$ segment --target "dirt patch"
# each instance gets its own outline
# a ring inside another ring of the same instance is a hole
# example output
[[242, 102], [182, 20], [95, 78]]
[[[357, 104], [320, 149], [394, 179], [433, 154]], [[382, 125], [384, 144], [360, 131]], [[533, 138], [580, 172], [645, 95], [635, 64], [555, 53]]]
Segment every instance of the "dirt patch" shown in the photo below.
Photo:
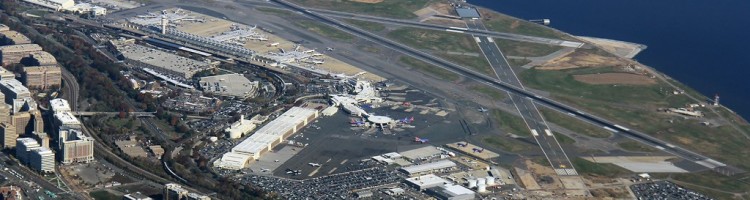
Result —
[[618, 66], [627, 66], [628, 62], [616, 57], [608, 56], [604, 56], [590, 52], [580, 51], [577, 50], [569, 55], [552, 60], [546, 63], [541, 65], [538, 69], [547, 70], [559, 70], [576, 68], [587, 67], [595, 67]]
[[454, 15], [455, 10], [454, 9], [452, 5], [445, 3], [435, 3], [428, 6], [440, 14], [447, 15]]
[[526, 160], [524, 164], [525, 164], [530, 172], [534, 177], [541, 188], [549, 190], [559, 190], [564, 188], [561, 181], [560, 181], [559, 177], [554, 170], [550, 167], [541, 165], [534, 162], [530, 160]]
[[368, 3], [373, 4], [382, 2], [384, 0], [353, 0], [351, 1], [362, 3]]
[[615, 84], [638, 85], [646, 85], [657, 84], [656, 80], [646, 76], [634, 74], [626, 73], [603, 73], [599, 74], [592, 74], [578, 75], [574, 75], [575, 80], [590, 84]]

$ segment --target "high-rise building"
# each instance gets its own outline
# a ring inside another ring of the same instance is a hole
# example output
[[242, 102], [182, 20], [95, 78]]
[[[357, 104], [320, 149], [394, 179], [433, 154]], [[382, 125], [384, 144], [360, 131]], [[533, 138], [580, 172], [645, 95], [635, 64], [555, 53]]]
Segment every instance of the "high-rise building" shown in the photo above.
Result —
[[30, 121], [31, 121], [31, 114], [28, 112], [20, 112], [10, 116], [10, 124], [14, 126], [16, 128], [15, 133], [17, 135], [21, 135], [25, 134]]
[[61, 159], [63, 164], [78, 163], [82, 162], [86, 163], [90, 162], [94, 160], [94, 148], [93, 139], [86, 136], [79, 130], [75, 129], [62, 129], [59, 131], [58, 146], [61, 151]]
[[55, 154], [48, 148], [41, 147], [31, 150], [29, 157], [29, 166], [33, 169], [40, 172], [49, 173], [53, 173], [55, 170]]
[[1, 138], [3, 139], [2, 144], [3, 148], [7, 149], [16, 147], [16, 140], [18, 137], [15, 126], [9, 123], [0, 123], [0, 132], [2, 133], [2, 137]]
[[58, 98], [50, 100], [50, 105], [52, 110], [54, 114], [59, 114], [65, 112], [71, 112], [71, 108], [67, 100], [61, 98]]
[[30, 155], [32, 150], [37, 149], [41, 147], [37, 141], [32, 138], [18, 138], [16, 144], [16, 158], [22, 162], [22, 164], [28, 164], [31, 162], [29, 161]]

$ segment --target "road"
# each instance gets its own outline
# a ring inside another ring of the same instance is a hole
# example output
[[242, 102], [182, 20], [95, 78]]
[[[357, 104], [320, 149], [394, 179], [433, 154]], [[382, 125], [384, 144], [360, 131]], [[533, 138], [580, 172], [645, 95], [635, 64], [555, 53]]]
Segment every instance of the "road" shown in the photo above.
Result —
[[601, 126], [647, 145], [656, 147], [666, 152], [726, 175], [732, 175], [743, 171], [738, 169], [691, 151], [666, 142], [639, 131], [633, 130], [592, 114], [583, 112], [576, 108], [564, 104], [551, 99], [545, 98], [524, 89], [482, 74], [477, 73], [471, 70], [426, 53], [368, 32], [358, 28], [349, 26], [338, 21], [305, 9], [305, 8], [290, 3], [283, 0], [270, 0], [282, 5], [288, 9], [302, 13], [308, 17], [331, 26], [338, 29], [394, 50], [423, 61], [456, 73], [486, 85], [500, 90], [504, 90], [533, 100], [538, 104], [546, 106], [562, 113], [575, 116], [576, 118], [590, 123]]
[[[511, 100], [513, 105], [519, 113], [532, 136], [555, 171], [559, 175], [578, 175], [572, 164], [566, 154], [553, 134], [551, 134], [551, 129], [543, 117], [534, 103], [530, 98], [526, 98], [514, 93], [507, 92]], [[494, 40], [492, 38], [484, 36], [473, 36], [482, 53], [492, 68], [494, 73], [498, 80], [509, 83], [517, 87], [524, 88], [521, 82]], [[485, 29], [482, 23], [474, 20], [467, 21], [467, 27], [474, 29]]]

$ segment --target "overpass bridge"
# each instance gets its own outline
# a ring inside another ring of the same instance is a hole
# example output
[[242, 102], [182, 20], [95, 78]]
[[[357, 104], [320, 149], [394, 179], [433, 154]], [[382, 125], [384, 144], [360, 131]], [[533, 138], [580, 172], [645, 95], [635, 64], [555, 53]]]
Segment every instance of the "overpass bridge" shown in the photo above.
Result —
[[[74, 115], [80, 117], [88, 117], [96, 115], [107, 115], [111, 116], [118, 115], [121, 113], [119, 112], [90, 112], [80, 111], [76, 111], [71, 113]], [[154, 117], [155, 112], [126, 112], [128, 115], [136, 117]]]

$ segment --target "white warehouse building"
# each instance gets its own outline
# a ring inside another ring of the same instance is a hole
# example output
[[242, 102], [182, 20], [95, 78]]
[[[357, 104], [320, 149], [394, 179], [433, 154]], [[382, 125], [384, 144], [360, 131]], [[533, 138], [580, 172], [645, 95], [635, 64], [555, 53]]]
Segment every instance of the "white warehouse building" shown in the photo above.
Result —
[[293, 107], [284, 113], [255, 132], [255, 133], [238, 144], [229, 152], [224, 154], [221, 159], [214, 163], [215, 166], [227, 169], [237, 169], [244, 168], [249, 161], [259, 159], [261, 154], [271, 150], [275, 146], [319, 116], [318, 110], [307, 108], [297, 107]]
[[23, 0], [26, 2], [38, 5], [44, 7], [52, 9], [57, 11], [68, 10], [72, 8], [75, 4], [74, 0]]

